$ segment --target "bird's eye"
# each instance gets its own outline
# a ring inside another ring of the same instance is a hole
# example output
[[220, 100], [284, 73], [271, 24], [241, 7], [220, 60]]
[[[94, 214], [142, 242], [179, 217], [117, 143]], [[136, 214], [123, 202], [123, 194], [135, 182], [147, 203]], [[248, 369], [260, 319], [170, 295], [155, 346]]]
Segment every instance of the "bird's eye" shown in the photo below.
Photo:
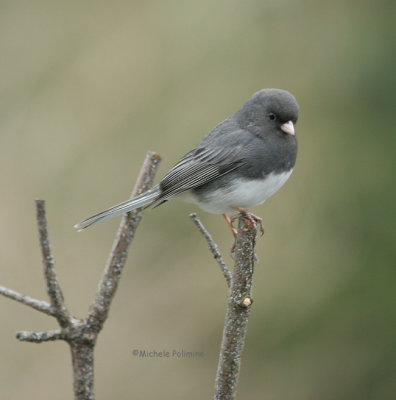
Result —
[[272, 121], [276, 119], [276, 115], [274, 113], [270, 113], [268, 116], [271, 121], [272, 119]]

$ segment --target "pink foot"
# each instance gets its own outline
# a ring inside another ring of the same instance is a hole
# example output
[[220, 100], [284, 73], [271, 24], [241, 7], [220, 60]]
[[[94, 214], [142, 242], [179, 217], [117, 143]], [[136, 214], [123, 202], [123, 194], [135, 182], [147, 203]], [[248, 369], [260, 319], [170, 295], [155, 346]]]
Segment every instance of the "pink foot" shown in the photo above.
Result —
[[[262, 220], [261, 218], [250, 212], [245, 208], [241, 207], [235, 207], [236, 210], [239, 211], [240, 214], [244, 216], [248, 219], [256, 226], [258, 225], [259, 226], [261, 235], [265, 234], [264, 233], [264, 230]], [[231, 221], [231, 224], [237, 217], [238, 219], [239, 215], [235, 215], [237, 216], [232, 217], [230, 221]]]

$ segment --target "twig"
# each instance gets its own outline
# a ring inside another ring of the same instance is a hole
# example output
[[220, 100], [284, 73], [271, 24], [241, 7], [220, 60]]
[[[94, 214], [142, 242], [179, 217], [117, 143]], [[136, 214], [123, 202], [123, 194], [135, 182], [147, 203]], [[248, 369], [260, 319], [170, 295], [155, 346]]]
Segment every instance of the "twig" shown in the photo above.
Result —
[[228, 298], [226, 317], [216, 379], [214, 400], [230, 400], [235, 398], [242, 353], [246, 336], [248, 319], [250, 312], [251, 305], [253, 301], [251, 296], [257, 226], [250, 220], [241, 216], [239, 219], [238, 234], [236, 239], [235, 256], [235, 263], [232, 275], [232, 280]]
[[55, 311], [50, 304], [44, 301], [34, 299], [34, 298], [24, 295], [6, 287], [0, 286], [0, 293], [4, 296], [26, 305], [31, 307], [38, 311], [39, 311], [51, 316], [55, 316]]
[[[142, 209], [138, 209], [130, 212], [125, 215], [122, 220], [106, 266], [95, 298], [91, 306], [87, 319], [87, 323], [95, 326], [99, 333], [108, 315], [111, 303], [116, 291], [122, 270], [126, 262], [128, 249], [134, 237], [137, 228], [143, 215]], [[161, 159], [156, 153], [148, 152], [146, 158], [134, 189], [132, 193], [132, 197], [136, 196], [146, 191], [152, 186], [155, 174]]]
[[46, 341], [62, 340], [67, 340], [67, 335], [61, 328], [56, 330], [40, 332], [20, 331], [17, 332], [16, 336], [20, 341], [24, 341], [36, 343], [40, 343]]
[[45, 201], [36, 199], [37, 220], [39, 235], [39, 239], [41, 250], [47, 291], [52, 307], [55, 311], [55, 315], [61, 327], [65, 327], [70, 326], [71, 316], [65, 304], [63, 295], [57, 276], [54, 264], [54, 259], [51, 248], [49, 238], [45, 206]]
[[232, 275], [230, 271], [226, 265], [216, 243], [214, 241], [211, 236], [202, 223], [198, 217], [196, 213], [193, 213], [189, 216], [198, 228], [205, 238], [214, 257], [218, 263], [223, 274], [226, 280], [228, 287], [230, 287], [231, 283]]

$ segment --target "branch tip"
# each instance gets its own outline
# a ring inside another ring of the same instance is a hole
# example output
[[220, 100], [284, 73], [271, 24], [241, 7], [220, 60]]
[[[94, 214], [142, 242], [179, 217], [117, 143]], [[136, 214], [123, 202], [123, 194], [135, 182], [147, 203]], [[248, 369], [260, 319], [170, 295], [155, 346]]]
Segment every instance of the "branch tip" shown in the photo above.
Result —
[[44, 313], [51, 316], [55, 316], [55, 311], [50, 304], [44, 301], [38, 300], [33, 298], [29, 296], [24, 295], [11, 289], [1, 286], [0, 287], [0, 294], [6, 297], [16, 301], [27, 306], [31, 307], [36, 310]]
[[48, 225], [46, 215], [45, 201], [40, 199], [36, 199], [37, 222], [39, 234], [39, 241], [42, 254], [42, 259], [44, 270], [44, 275], [46, 283], [47, 293], [52, 307], [55, 311], [55, 316], [62, 327], [70, 326], [71, 321], [71, 316], [64, 302], [63, 294], [57, 276], [54, 263], [54, 259], [50, 243], [49, 236]]

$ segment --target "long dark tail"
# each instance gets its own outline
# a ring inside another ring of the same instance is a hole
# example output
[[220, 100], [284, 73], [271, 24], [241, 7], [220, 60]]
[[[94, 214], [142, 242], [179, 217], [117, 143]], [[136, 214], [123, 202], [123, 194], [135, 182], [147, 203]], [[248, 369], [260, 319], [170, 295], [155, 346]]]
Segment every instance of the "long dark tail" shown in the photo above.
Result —
[[151, 189], [140, 195], [123, 202], [88, 218], [77, 224], [74, 227], [80, 231], [85, 229], [95, 224], [135, 209], [151, 205], [159, 197], [160, 193], [160, 189], [159, 184]]

